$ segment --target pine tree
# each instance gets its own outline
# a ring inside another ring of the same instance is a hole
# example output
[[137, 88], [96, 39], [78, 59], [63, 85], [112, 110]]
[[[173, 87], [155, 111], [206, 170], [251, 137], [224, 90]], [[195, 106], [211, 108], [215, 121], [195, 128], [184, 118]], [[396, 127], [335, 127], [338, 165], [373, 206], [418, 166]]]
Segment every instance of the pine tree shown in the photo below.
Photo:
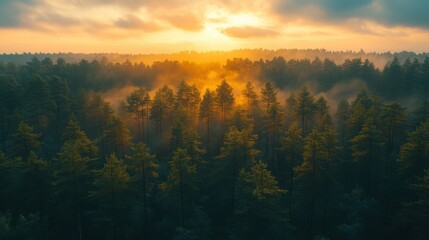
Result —
[[337, 146], [336, 139], [336, 134], [332, 127], [319, 131], [314, 128], [311, 133], [306, 136], [303, 152], [303, 163], [296, 168], [297, 178], [297, 192], [304, 197], [305, 203], [309, 205], [308, 210], [309, 208], [307, 231], [308, 240], [314, 237], [316, 226], [316, 220], [317, 207], [316, 209], [317, 202], [322, 202], [323, 206], [322, 210], [323, 220], [323, 234], [326, 234], [326, 222], [328, 194], [333, 184], [332, 176], [334, 165], [334, 160], [336, 153]]
[[250, 168], [246, 170], [242, 169], [238, 178], [237, 201], [237, 206], [235, 212], [235, 216], [232, 221], [233, 227], [229, 234], [231, 238], [235, 237], [249, 239], [261, 239], [265, 238], [274, 239], [283, 239], [290, 234], [291, 230], [287, 213], [283, 210], [282, 197], [287, 191], [279, 188], [277, 181], [268, 169], [266, 164], [261, 161], [259, 161]]
[[155, 162], [155, 155], [152, 155], [148, 146], [140, 142], [135, 145], [132, 149], [132, 155], [127, 157], [128, 164], [130, 167], [131, 177], [131, 181], [136, 183], [136, 188], [139, 190], [141, 197], [140, 201], [142, 202], [142, 217], [143, 229], [146, 229], [146, 224], [148, 223], [147, 218], [148, 207], [147, 206], [148, 203], [147, 198], [150, 194], [154, 184], [154, 179], [158, 177], [158, 170], [159, 164]]
[[51, 176], [51, 167], [49, 163], [45, 160], [39, 157], [33, 152], [31, 151], [26, 162], [25, 161], [24, 169], [25, 187], [27, 195], [26, 201], [28, 201], [30, 206], [34, 207], [33, 211], [39, 213], [42, 217], [46, 215], [47, 210], [48, 194], [50, 190]]
[[195, 186], [195, 181], [194, 183], [193, 178], [197, 171], [196, 165], [192, 163], [191, 158], [185, 149], [178, 148], [174, 153], [172, 159], [168, 162], [170, 168], [167, 180], [160, 185], [161, 190], [172, 193], [174, 194], [177, 190], [180, 200], [180, 205], [181, 219], [180, 223], [183, 228], [185, 225], [185, 200], [188, 196]]
[[197, 166], [203, 162], [201, 158], [205, 151], [200, 148], [201, 143], [197, 134], [195, 130], [190, 126], [180, 121], [176, 121], [172, 129], [172, 133], [170, 139], [170, 149], [173, 151], [178, 148], [185, 149], [192, 159], [192, 163], [197, 163]]
[[165, 123], [168, 119], [170, 116], [171, 112], [173, 108], [174, 100], [174, 95], [172, 90], [166, 85], [165, 85], [159, 89], [158, 89], [153, 100], [153, 104], [151, 110], [151, 119], [154, 119], [157, 123], [160, 136], [163, 138], [163, 133], [165, 125]]
[[233, 215], [234, 211], [236, 188], [236, 182], [240, 169], [244, 168], [248, 168], [254, 164], [256, 156], [261, 152], [255, 148], [255, 146], [257, 139], [257, 135], [253, 134], [251, 129], [245, 129], [240, 131], [234, 126], [232, 126], [229, 131], [225, 134], [223, 146], [221, 148], [221, 154], [217, 157], [222, 160], [223, 160], [221, 166], [222, 178], [226, 178], [227, 184], [231, 184], [231, 215]]
[[53, 101], [56, 107], [55, 110], [55, 116], [57, 123], [58, 130], [62, 130], [64, 126], [67, 122], [67, 120], [69, 117], [71, 109], [70, 110], [71, 100], [70, 91], [67, 84], [67, 81], [62, 79], [58, 77], [54, 77], [50, 80], [49, 84], [51, 89], [54, 89], [54, 91], [51, 91]]
[[346, 146], [347, 142], [347, 122], [350, 115], [350, 106], [347, 100], [343, 98], [339, 103], [337, 109], [336, 114], [335, 112], [337, 130], [339, 133], [340, 140], [340, 144], [343, 148]]
[[422, 123], [428, 120], [429, 118], [429, 102], [427, 101], [423, 101], [414, 112], [413, 114], [414, 116], [414, 121], [413, 123], [415, 127], [419, 126]]
[[275, 162], [275, 153], [277, 137], [277, 132], [280, 132], [283, 124], [283, 119], [282, 121], [283, 114], [281, 111], [277, 97], [277, 92], [274, 88], [270, 82], [266, 82], [265, 87], [261, 89], [262, 98], [262, 102], [265, 106], [264, 125], [266, 136], [266, 153], [268, 157], [269, 155], [267, 162], [271, 169], [276, 169]]
[[85, 134], [74, 120], [70, 120], [66, 128], [66, 131], [63, 136], [63, 144], [55, 160], [54, 180], [53, 184], [57, 201], [61, 203], [58, 207], [71, 210], [71, 214], [73, 217], [73, 227], [72, 234], [77, 239], [82, 239], [84, 234], [84, 216], [86, 199], [91, 188], [92, 184], [92, 171], [98, 150], [96, 146]]
[[114, 116], [108, 123], [105, 128], [103, 132], [103, 138], [106, 139], [106, 152], [107, 154], [111, 153], [115, 153], [116, 156], [124, 157], [131, 144], [131, 138], [129, 130], [120, 119]]
[[39, 140], [41, 136], [41, 134], [37, 134], [33, 132], [33, 128], [23, 122], [21, 122], [18, 126], [15, 132], [12, 137], [13, 141], [12, 144], [12, 148], [15, 155], [16, 156], [21, 156], [25, 159], [27, 159], [31, 151], [36, 151], [40, 148], [42, 144]]
[[418, 176], [417, 180], [413, 180], [408, 187], [412, 194], [410, 199], [402, 204], [403, 206], [398, 215], [398, 220], [400, 221], [411, 230], [408, 236], [414, 239], [424, 239], [427, 235], [429, 233], [428, 229], [427, 220], [429, 217], [429, 211], [428, 213], [429, 205], [429, 169], [425, 169], [422, 176]]
[[285, 116], [285, 125], [286, 129], [290, 127], [290, 125], [294, 123], [297, 125], [298, 118], [296, 114], [297, 114], [298, 101], [297, 101], [295, 93], [292, 92], [285, 101], [285, 112], [284, 110]]
[[56, 107], [51, 94], [51, 90], [46, 80], [43, 79], [39, 76], [35, 76], [30, 82], [25, 94], [26, 98], [26, 108], [29, 113], [29, 120], [36, 130], [41, 132], [48, 126], [48, 122], [54, 111]]
[[195, 85], [189, 85], [184, 81], [182, 81], [179, 86], [179, 88], [177, 92], [177, 98], [176, 96], [177, 105], [183, 106], [185, 113], [187, 122], [189, 120], [193, 127], [194, 126], [196, 122], [196, 118], [197, 110], [201, 100], [199, 91]]
[[[135, 117], [137, 124], [137, 136], [138, 140], [142, 141], [142, 132], [141, 128], [145, 129], [144, 128], [143, 120], [146, 113], [145, 103], [145, 98], [147, 94], [145, 90], [141, 88], [140, 89], [133, 91], [127, 98], [127, 109], [129, 113]], [[145, 132], [145, 130], [142, 131]]]
[[117, 158], [115, 154], [111, 154], [106, 158], [106, 162], [101, 170], [96, 170], [95, 173], [96, 177], [93, 183], [96, 190], [90, 194], [94, 197], [98, 197], [102, 203], [101, 206], [103, 209], [101, 215], [105, 215], [109, 220], [113, 233], [113, 239], [122, 239], [120, 232], [119, 225], [123, 222], [123, 218], [119, 216], [121, 208], [125, 207], [120, 202], [123, 194], [127, 190], [130, 178], [126, 170], [127, 166], [123, 160]]
[[429, 120], [424, 122], [413, 131], [409, 133], [408, 137], [406, 142], [401, 146], [398, 160], [398, 164], [401, 174], [407, 176], [408, 178], [412, 176], [419, 176], [423, 169], [429, 168]]
[[301, 133], [302, 129], [298, 128], [295, 124], [291, 124], [284, 137], [282, 140], [282, 146], [281, 150], [285, 153], [285, 161], [288, 162], [289, 172], [289, 209], [291, 216], [292, 214], [293, 198], [295, 171], [294, 169], [301, 164], [302, 159], [301, 157], [303, 153], [303, 145], [304, 145]]
[[[363, 181], [367, 195], [373, 195], [373, 190], [371, 187], [373, 183], [374, 173], [374, 166], [376, 166], [377, 155], [381, 141], [381, 133], [378, 129], [372, 117], [368, 117], [363, 124], [361, 130], [356, 136], [351, 139], [351, 144], [352, 156], [354, 160], [360, 164], [361, 170], [361, 178], [366, 178], [366, 181]], [[365, 177], [362, 175], [365, 171]]]
[[258, 108], [259, 102], [257, 93], [255, 92], [253, 84], [251, 82], [247, 82], [246, 87], [242, 92], [246, 99], [246, 108], [248, 116], [254, 116], [255, 112], [256, 114], [256, 109]]
[[224, 130], [224, 126], [225, 122], [228, 117], [229, 113], [231, 110], [234, 104], [235, 99], [233, 95], [233, 90], [231, 86], [225, 81], [227, 80], [223, 80], [220, 85], [218, 85], [216, 89], [215, 102], [218, 109], [220, 109], [221, 117], [221, 122], [222, 130]]
[[302, 129], [302, 137], [304, 137], [307, 135], [309, 127], [308, 124], [311, 120], [313, 116], [314, 112], [314, 99], [312, 95], [308, 90], [309, 89], [305, 86], [304, 86], [299, 93], [297, 98], [298, 102], [296, 110], [296, 115], [299, 116], [300, 122], [300, 126]]
[[205, 119], [206, 123], [206, 139], [207, 155], [210, 159], [212, 154], [211, 147], [211, 131], [213, 123], [212, 124], [215, 113], [215, 93], [210, 91], [211, 90], [207, 89], [203, 97], [200, 107], [199, 117], [202, 119]]
[[403, 139], [404, 135], [406, 117], [405, 114], [405, 109], [399, 105], [396, 101], [392, 103], [385, 106], [380, 117], [383, 124], [383, 136], [385, 140], [386, 144], [387, 151], [386, 156], [386, 166], [385, 173], [388, 177], [390, 174], [392, 165], [391, 160], [395, 158], [394, 154], [397, 148], [401, 144], [400, 139]]
[[325, 98], [324, 97], [320, 97], [315, 103], [315, 124], [316, 128], [320, 131], [322, 130], [333, 126], [332, 119], [329, 113], [329, 107], [327, 102]]

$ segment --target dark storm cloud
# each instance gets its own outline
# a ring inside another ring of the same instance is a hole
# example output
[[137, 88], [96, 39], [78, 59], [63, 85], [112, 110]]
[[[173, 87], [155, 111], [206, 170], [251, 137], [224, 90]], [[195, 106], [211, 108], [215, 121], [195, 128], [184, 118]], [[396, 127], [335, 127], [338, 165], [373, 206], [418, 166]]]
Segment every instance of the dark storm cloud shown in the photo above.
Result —
[[341, 23], [342, 20], [355, 19], [370, 20], [388, 26], [407, 26], [414, 27], [429, 28], [429, 15], [427, 11], [429, 8], [429, 0], [338, 0], [275, 0], [273, 7], [274, 11], [281, 15], [286, 19], [296, 17], [303, 19], [308, 19], [321, 22]]
[[[382, 6], [383, 18], [379, 20], [386, 24], [399, 25], [404, 25], [420, 27], [429, 28], [429, 16], [428, 12], [429, 8], [429, 0], [407, 0], [409, 1], [401, 0], [384, 0], [380, 2], [384, 5]], [[377, 15], [372, 17], [377, 18]]]
[[22, 16], [26, 13], [27, 8], [31, 7], [35, 5], [40, 1], [37, 0], [0, 0], [0, 28], [12, 28], [21, 26], [25, 24], [26, 23], [22, 20]]

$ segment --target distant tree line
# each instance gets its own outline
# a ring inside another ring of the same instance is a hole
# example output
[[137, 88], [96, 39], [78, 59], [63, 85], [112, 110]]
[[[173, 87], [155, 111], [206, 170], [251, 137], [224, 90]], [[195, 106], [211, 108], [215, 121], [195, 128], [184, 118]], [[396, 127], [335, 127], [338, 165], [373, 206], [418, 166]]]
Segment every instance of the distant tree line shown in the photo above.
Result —
[[[380, 71], [370, 62], [359, 59], [347, 60], [340, 66], [329, 60], [285, 60], [281, 58], [263, 61], [232, 59], [223, 66], [167, 61], [147, 65], [130, 63], [114, 64], [104, 61], [69, 63], [59, 59], [55, 64], [48, 58], [41, 61], [35, 59], [23, 65], [0, 63], [0, 239], [397, 239], [426, 239], [428, 233], [429, 205], [429, 104], [426, 100], [429, 89], [429, 58], [422, 62], [408, 60], [401, 64], [396, 58]], [[316, 93], [329, 91], [337, 84], [355, 78], [366, 83], [369, 89], [360, 91], [354, 98], [331, 102]], [[226, 80], [220, 78], [213, 89], [199, 89], [192, 81], [216, 70], [221, 78], [234, 71], [246, 84], [243, 89], [236, 89]], [[138, 86], [125, 97], [116, 111], [102, 96], [102, 91], [113, 90], [129, 85]], [[406, 109], [400, 99], [420, 100], [413, 109]], [[170, 77], [171, 85], [157, 84], [160, 76]], [[283, 90], [289, 91], [285, 99], [279, 97]]]

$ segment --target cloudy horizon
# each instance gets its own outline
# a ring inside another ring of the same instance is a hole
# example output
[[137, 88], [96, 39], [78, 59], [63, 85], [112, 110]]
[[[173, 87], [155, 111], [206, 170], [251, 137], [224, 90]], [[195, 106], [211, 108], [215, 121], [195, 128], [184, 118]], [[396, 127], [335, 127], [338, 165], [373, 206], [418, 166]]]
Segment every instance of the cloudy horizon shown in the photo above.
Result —
[[165, 53], [192, 50], [196, 51], [229, 50], [240, 48], [264, 48], [268, 49], [285, 48], [322, 48], [330, 50], [360, 50], [380, 52], [405, 50], [419, 52], [428, 52], [429, 15], [425, 13], [429, 6], [429, 1], [417, 0], [406, 1], [398, 0], [353, 0], [349, 1], [333, 0], [285, 0], [269, 0], [265, 1], [255, 0], [240, 2], [229, 0], [212, 1], [206, 0], [197, 1], [171, 0], [160, 1], [148, 0], [141, 1], [135, 0], [69, 0], [0, 0], [0, 33], [2, 37], [0, 52], [10, 53], [17, 52], [81, 52], [85, 53], [102, 52], [129, 53]]

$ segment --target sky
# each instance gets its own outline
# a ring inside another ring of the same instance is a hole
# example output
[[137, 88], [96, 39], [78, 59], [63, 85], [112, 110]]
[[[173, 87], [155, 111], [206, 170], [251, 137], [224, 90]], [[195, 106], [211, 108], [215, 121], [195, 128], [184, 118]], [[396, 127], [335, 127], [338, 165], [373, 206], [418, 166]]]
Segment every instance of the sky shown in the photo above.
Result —
[[46, 52], [103, 53], [167, 53], [183, 51], [210, 51], [249, 48], [278, 49], [307, 49], [322, 48], [335, 51], [344, 50], [375, 52], [402, 51], [429, 52], [429, 0], [239, 0], [101, 0], [0, 0], [0, 53]]

